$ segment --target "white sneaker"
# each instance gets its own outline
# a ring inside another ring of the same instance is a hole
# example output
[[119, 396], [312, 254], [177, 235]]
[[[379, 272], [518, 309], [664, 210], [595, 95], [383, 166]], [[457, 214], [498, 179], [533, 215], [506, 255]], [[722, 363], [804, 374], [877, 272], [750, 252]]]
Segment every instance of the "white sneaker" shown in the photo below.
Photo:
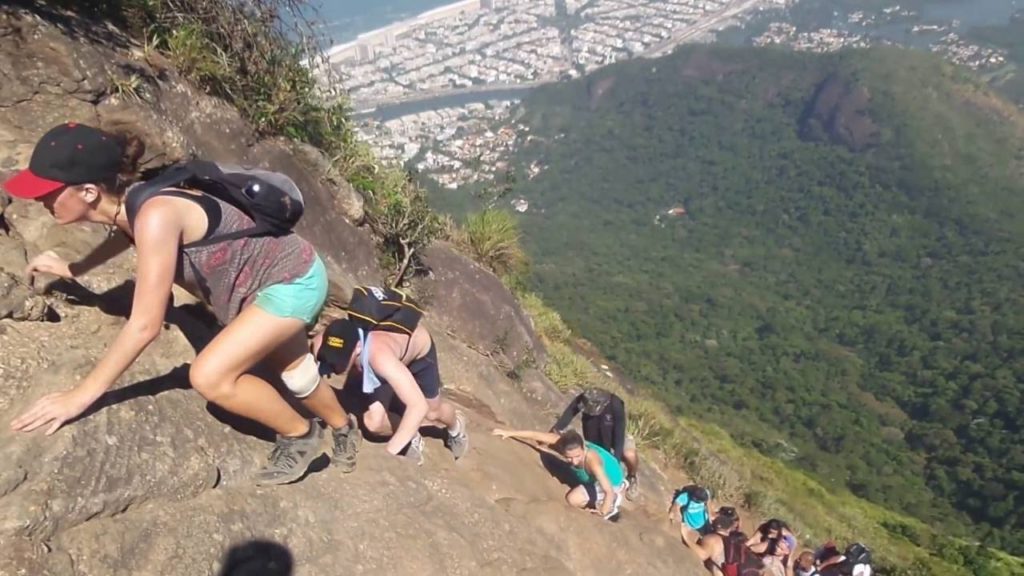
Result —
[[458, 424], [459, 434], [453, 435], [449, 433], [447, 445], [456, 460], [460, 459], [467, 452], [469, 443], [465, 418], [464, 414], [460, 411], [456, 411], [455, 417]]
[[421, 434], [418, 431], [408, 445], [403, 456], [405, 458], [419, 466], [423, 465], [424, 459], [425, 445]]

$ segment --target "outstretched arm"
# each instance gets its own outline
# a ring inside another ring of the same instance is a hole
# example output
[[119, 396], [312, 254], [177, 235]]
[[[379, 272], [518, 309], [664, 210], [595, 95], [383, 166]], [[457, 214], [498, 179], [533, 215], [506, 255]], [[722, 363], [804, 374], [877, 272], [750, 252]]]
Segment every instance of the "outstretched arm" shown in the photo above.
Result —
[[581, 410], [584, 395], [580, 394], [569, 403], [553, 427], [554, 430], [565, 431], [572, 421]]
[[429, 410], [425, 396], [407, 366], [397, 357], [382, 347], [371, 351], [370, 356], [371, 367], [378, 376], [390, 383], [396, 394], [405, 406], [405, 410], [398, 426], [387, 443], [386, 450], [393, 455], [397, 455], [415, 436]]
[[705, 542], [704, 538], [690, 547], [698, 557], [702, 563], [706, 562], [712, 558], [713, 552]]
[[26, 280], [31, 286], [35, 286], [35, 277], [40, 274], [50, 274], [67, 279], [76, 278], [121, 253], [132, 245], [124, 233], [116, 233], [106, 239], [90, 253], [77, 262], [68, 262], [52, 250], [44, 251], [33, 258], [27, 265], [24, 271]]
[[131, 315], [110, 347], [91, 372], [77, 386], [65, 391], [44, 396], [10, 424], [14, 430], [27, 431], [48, 425], [47, 434], [52, 434], [66, 421], [76, 417], [97, 400], [123, 373], [152, 341], [159, 335], [172, 289], [182, 227], [177, 215], [171, 210], [159, 210], [160, 199], [153, 199], [140, 213], [136, 224], [137, 270]]
[[674, 523], [675, 519], [679, 517], [680, 515], [681, 506], [678, 500], [673, 500], [670, 505], [668, 510], [669, 520], [670, 524]]
[[557, 442], [560, 436], [554, 433], [548, 432], [524, 430], [515, 430], [495, 429], [491, 434], [500, 436], [504, 439], [507, 438], [514, 438], [532, 440], [549, 446]]

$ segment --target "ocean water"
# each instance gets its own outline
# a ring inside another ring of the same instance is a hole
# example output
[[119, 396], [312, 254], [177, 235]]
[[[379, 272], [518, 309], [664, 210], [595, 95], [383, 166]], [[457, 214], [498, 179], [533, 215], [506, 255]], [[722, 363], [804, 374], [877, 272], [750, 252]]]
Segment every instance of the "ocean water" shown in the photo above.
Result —
[[455, 0], [312, 0], [308, 3], [315, 9], [318, 30], [324, 37], [325, 48], [350, 41], [362, 33], [379, 28], [453, 2]]
[[[950, 1], [929, 3], [918, 9], [917, 22], [926, 24], [935, 23], [947, 24], [955, 19], [959, 21], [959, 27], [952, 30], [963, 36], [972, 28], [980, 26], [994, 26], [1008, 23], [1012, 14], [1020, 5], [1024, 4], [1024, 0], [950, 0]], [[944, 36], [949, 31], [918, 34], [910, 34], [906, 23], [880, 25], [867, 31], [903, 44], [922, 49], [927, 49], [929, 44]], [[856, 27], [837, 21], [833, 25], [856, 30]]]

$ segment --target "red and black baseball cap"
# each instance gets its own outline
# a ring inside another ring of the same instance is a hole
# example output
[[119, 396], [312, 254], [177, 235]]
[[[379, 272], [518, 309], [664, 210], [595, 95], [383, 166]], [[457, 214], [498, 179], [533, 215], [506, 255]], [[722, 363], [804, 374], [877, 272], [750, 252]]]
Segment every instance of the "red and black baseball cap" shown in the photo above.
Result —
[[111, 134], [90, 126], [74, 122], [66, 122], [51, 128], [36, 144], [28, 167], [3, 183], [3, 188], [13, 197], [25, 199], [35, 199], [68, 185], [105, 182], [120, 172], [123, 150], [120, 139]]
[[317, 353], [320, 374], [324, 376], [343, 373], [347, 370], [356, 346], [360, 339], [358, 328], [355, 322], [346, 318], [341, 318], [333, 321], [325, 328], [321, 345]]

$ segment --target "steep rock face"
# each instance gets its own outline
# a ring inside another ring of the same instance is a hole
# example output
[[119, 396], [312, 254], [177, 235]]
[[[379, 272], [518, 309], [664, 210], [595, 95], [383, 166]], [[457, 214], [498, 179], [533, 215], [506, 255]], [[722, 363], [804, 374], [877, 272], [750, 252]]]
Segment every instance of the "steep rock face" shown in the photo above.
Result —
[[542, 346], [533, 331], [529, 320], [505, 286], [494, 275], [472, 260], [458, 253], [446, 243], [438, 242], [425, 249], [424, 258], [431, 271], [430, 278], [421, 282], [421, 290], [428, 292], [433, 316], [441, 318], [444, 323], [454, 327], [461, 339], [475, 343], [483, 350], [504, 356], [510, 367], [544, 364], [545, 357]]
[[[447, 392], [470, 417], [471, 449], [466, 458], [456, 464], [438, 440], [427, 439], [427, 463], [419, 468], [387, 456], [381, 447], [365, 441], [355, 473], [344, 475], [328, 465], [293, 485], [260, 489], [248, 481], [271, 447], [268, 431], [228, 415], [189, 389], [188, 365], [217, 329], [191, 296], [177, 290], [163, 332], [97, 405], [53, 435], [11, 433], [6, 424], [39, 396], [68, 388], [92, 367], [123, 325], [132, 293], [133, 254], [126, 252], [79, 281], [55, 283], [44, 296], [17, 280], [28, 258], [49, 249], [74, 260], [102, 241], [104, 232], [96, 227], [56, 227], [41, 206], [0, 197], [0, 307], [0, 403], [0, 575], [362, 574], [674, 574], [699, 572], [663, 521], [661, 496], [668, 492], [653, 472], [646, 476], [647, 503], [630, 504], [619, 524], [602, 523], [588, 514], [571, 512], [561, 500], [564, 488], [545, 471], [533, 449], [486, 434], [496, 424], [547, 428], [560, 399], [536, 371], [527, 371], [517, 386], [474, 344], [508, 331], [513, 355], [538, 354], [528, 321], [496, 279], [473, 267], [442, 247], [431, 249], [437, 293], [428, 311]], [[126, 119], [142, 129], [153, 154], [179, 155], [194, 152], [216, 160], [259, 163], [288, 173], [302, 186], [310, 207], [299, 229], [325, 255], [339, 299], [356, 283], [380, 281], [368, 234], [336, 214], [337, 196], [285, 141], [257, 139], [234, 110], [193, 90], [170, 70], [157, 72], [130, 57], [126, 41], [98, 24], [2, 8], [0, 20], [0, 172], [25, 165], [37, 136], [56, 122], [75, 120], [106, 125]], [[109, 78], [130, 69], [145, 76], [141, 103], [110, 94]]]

